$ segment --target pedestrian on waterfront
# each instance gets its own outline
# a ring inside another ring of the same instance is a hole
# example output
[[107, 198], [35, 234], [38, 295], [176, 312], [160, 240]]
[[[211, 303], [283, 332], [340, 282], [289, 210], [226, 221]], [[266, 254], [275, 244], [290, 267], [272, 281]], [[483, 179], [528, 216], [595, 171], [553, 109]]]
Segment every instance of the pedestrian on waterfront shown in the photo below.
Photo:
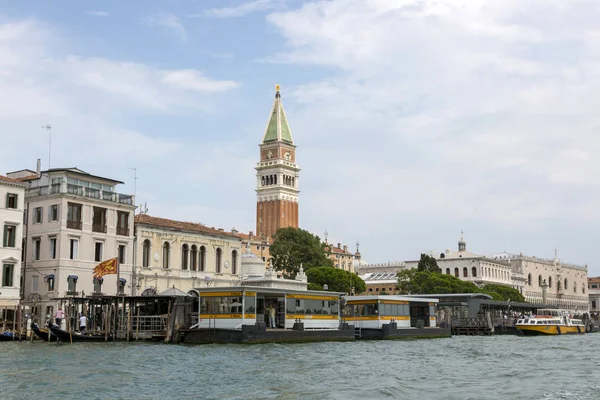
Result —
[[55, 321], [56, 323], [59, 327], [60, 328], [62, 320], [63, 318], [64, 320], [65, 315], [64, 310], [63, 312], [62, 307], [59, 307], [55, 314]]
[[269, 312], [269, 317], [270, 327], [272, 328], [276, 328], [275, 321], [276, 310], [275, 309], [272, 304], [271, 304], [268, 310]]
[[85, 332], [87, 325], [87, 320], [86, 316], [82, 314], [80, 318], [79, 319], [79, 329], [81, 333]]

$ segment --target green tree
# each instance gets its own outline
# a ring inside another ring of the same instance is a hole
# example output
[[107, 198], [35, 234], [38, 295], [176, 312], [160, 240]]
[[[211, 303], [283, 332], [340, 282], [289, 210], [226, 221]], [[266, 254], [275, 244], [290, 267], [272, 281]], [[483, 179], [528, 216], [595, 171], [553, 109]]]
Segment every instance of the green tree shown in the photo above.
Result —
[[331, 267], [313, 267], [306, 272], [310, 290], [323, 290], [324, 285], [327, 284], [329, 291], [342, 292], [351, 293], [352, 288], [354, 288], [355, 293], [361, 293], [366, 291], [366, 284], [357, 274], [346, 271], [345, 270]]
[[516, 289], [506, 286], [498, 284], [488, 284], [481, 287], [481, 292], [492, 296], [494, 300], [508, 301], [519, 302], [524, 302], [525, 300], [524, 296]]
[[437, 272], [425, 271], [420, 271], [417, 269], [411, 269], [402, 271], [397, 274], [398, 280], [398, 289], [401, 294], [431, 294], [454, 293], [475, 293], [481, 291], [475, 284], [463, 281], [458, 278], [451, 275], [443, 274]]
[[274, 240], [269, 250], [274, 268], [279, 271], [283, 271], [287, 277], [295, 277], [301, 264], [306, 272], [312, 268], [326, 266], [332, 267], [334, 263], [325, 255], [325, 244], [321, 242], [320, 238], [303, 229], [289, 227], [285, 228], [280, 228], [275, 234], [273, 238]]
[[423, 271], [436, 272], [440, 272], [441, 274], [441, 268], [439, 267], [435, 258], [422, 253], [416, 270]]

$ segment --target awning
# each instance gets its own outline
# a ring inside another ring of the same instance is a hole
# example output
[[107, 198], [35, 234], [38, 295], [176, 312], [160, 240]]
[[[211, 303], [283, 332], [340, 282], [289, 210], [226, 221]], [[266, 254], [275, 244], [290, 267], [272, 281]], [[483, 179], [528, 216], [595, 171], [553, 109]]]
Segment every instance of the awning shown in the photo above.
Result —
[[76, 275], [68, 275], [68, 280], [76, 280], [74, 281], [78, 280], [78, 276]]
[[53, 274], [49, 274], [45, 276], [44, 277], [44, 281], [47, 282], [51, 279], [53, 280], [55, 279], [55, 275]]

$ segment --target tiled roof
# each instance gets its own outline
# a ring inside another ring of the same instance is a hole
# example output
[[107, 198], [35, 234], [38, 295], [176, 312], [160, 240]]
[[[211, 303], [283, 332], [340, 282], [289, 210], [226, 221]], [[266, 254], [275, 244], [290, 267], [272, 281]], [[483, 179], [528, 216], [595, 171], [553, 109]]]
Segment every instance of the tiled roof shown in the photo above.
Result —
[[277, 141], [282, 141], [287, 143], [294, 144], [293, 140], [281, 99], [279, 91], [277, 91], [275, 99], [265, 134], [262, 143], [265, 143]]
[[[262, 239], [257, 235], [256, 234], [252, 234], [251, 242], [256, 243], [258, 243], [264, 241], [266, 246], [266, 244], [267, 240], [269, 244], [273, 244], [273, 238], [271, 237], [266, 237]], [[244, 241], [249, 241], [250, 239], [250, 234], [235, 231], [235, 235], [242, 239]]]
[[333, 246], [327, 246], [325, 249], [330, 252], [334, 254], [341, 254], [353, 256], [353, 253], [345, 251], [341, 248]]
[[203, 233], [240, 239], [239, 234], [235, 234], [207, 226], [197, 223], [178, 221], [151, 216], [147, 214], [139, 214], [135, 216], [135, 223], [140, 224], [153, 226], [183, 231]]
[[18, 178], [16, 178], [17, 181], [22, 182], [26, 182], [37, 179], [37, 177], [34, 173], [33, 175], [29, 175], [24, 177]]
[[21, 185], [23, 184], [18, 180], [14, 179], [1, 175], [0, 176], [0, 182], [2, 182]]

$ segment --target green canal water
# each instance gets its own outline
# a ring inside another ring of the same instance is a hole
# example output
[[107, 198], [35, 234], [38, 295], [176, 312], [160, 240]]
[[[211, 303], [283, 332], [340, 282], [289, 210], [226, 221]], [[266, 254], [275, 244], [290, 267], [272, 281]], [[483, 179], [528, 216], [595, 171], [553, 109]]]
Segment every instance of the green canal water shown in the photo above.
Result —
[[197, 346], [125, 343], [80, 344], [16, 343], [0, 342], [0, 399], [11, 399], [297, 399], [596, 399], [600, 399], [600, 373], [596, 347], [600, 333], [578, 336], [537, 337], [525, 338], [510, 336], [482, 337], [456, 337], [445, 339], [335, 343], [238, 345], [201, 345]]

